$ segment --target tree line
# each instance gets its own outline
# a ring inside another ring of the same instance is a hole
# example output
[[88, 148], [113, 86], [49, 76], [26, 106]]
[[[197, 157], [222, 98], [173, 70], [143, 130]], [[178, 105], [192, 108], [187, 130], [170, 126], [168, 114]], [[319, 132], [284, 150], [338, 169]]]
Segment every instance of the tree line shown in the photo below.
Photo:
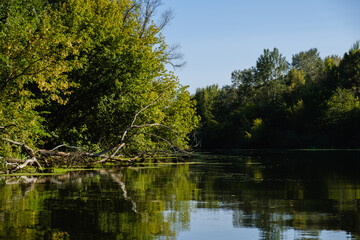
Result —
[[225, 148], [360, 148], [360, 53], [359, 42], [356, 42], [352, 48], [341, 57], [336, 55], [328, 56], [322, 60], [316, 47], [293, 55], [290, 64], [276, 47], [272, 50], [266, 49], [257, 60], [255, 66], [247, 69], [233, 71], [231, 75], [232, 84], [219, 88], [217, 84], [197, 89], [193, 97], [197, 103], [196, 108], [202, 120], [199, 129], [195, 132], [204, 149]]
[[[103, 160], [118, 158], [154, 156], [188, 149], [188, 135], [197, 125], [198, 119], [195, 113], [194, 102], [190, 97], [187, 87], [180, 85], [176, 76], [165, 67], [169, 64], [179, 66], [175, 47], [168, 46], [161, 31], [173, 17], [172, 11], [166, 11], [159, 17], [156, 12], [161, 4], [160, 0], [121, 0], [117, 1], [105, 0], [3, 0], [0, 4], [0, 163], [7, 164], [12, 157], [23, 161], [28, 155], [32, 158], [41, 153], [53, 156], [57, 151], [82, 148], [82, 152], [93, 152], [92, 157], [104, 156]], [[54, 149], [53, 153], [36, 151], [41, 148]]]

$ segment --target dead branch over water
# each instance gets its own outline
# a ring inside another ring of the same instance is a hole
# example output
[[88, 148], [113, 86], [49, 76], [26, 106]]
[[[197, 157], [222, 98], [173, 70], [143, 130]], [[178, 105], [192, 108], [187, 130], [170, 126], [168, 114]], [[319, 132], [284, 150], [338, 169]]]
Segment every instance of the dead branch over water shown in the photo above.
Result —
[[[44, 170], [40, 162], [41, 162], [47, 167], [57, 165], [89, 165], [102, 164], [108, 162], [113, 162], [120, 163], [124, 165], [130, 165], [143, 158], [154, 155], [154, 150], [150, 151], [144, 151], [135, 156], [128, 158], [124, 158], [122, 154], [120, 154], [120, 150], [130, 143], [132, 138], [138, 134], [149, 135], [159, 140], [164, 142], [172, 149], [172, 153], [179, 153], [183, 154], [188, 152], [183, 151], [169, 140], [155, 134], [144, 132], [145, 129], [157, 127], [162, 128], [174, 134], [180, 133], [173, 129], [173, 127], [158, 123], [144, 123], [140, 125], [135, 124], [139, 115], [155, 104], [162, 98], [163, 92], [153, 101], [138, 111], [134, 116], [131, 123], [119, 137], [118, 142], [106, 149], [97, 153], [85, 152], [82, 147], [70, 146], [63, 144], [56, 147], [50, 150], [42, 149], [35, 150], [24, 143], [7, 138], [0, 138], [0, 140], [4, 141], [16, 146], [20, 146], [23, 153], [27, 155], [28, 159], [16, 159], [12, 158], [6, 159], [4, 162], [9, 173], [14, 173], [30, 165], [35, 166], [38, 171]], [[0, 126], [0, 130], [5, 131], [7, 127], [10, 127], [14, 125], [3, 126], [5, 127]], [[59, 151], [64, 148], [73, 150], [71, 151]], [[159, 153], [163, 151], [158, 150]]]

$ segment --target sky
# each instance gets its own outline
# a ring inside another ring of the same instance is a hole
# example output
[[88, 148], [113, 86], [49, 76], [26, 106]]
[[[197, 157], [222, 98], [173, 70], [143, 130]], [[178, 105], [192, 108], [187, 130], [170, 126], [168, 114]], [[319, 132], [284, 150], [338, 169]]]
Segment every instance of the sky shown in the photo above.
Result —
[[182, 85], [189, 85], [189, 93], [195, 93], [196, 89], [217, 83], [220, 87], [231, 84], [231, 73], [235, 70], [248, 68], [255, 65], [258, 57], [262, 54], [264, 49], [271, 49], [275, 47], [291, 62], [292, 55], [313, 48], [317, 48], [322, 58], [334, 54], [341, 56], [351, 48], [354, 43], [360, 39], [360, 0], [227, 0], [163, 0], [159, 13], [164, 9], [172, 8], [176, 16], [163, 31], [166, 41], [170, 45], [177, 44], [181, 46], [180, 51], [184, 56], [186, 64], [183, 68], [174, 70], [169, 66], [169, 70], [174, 71]]

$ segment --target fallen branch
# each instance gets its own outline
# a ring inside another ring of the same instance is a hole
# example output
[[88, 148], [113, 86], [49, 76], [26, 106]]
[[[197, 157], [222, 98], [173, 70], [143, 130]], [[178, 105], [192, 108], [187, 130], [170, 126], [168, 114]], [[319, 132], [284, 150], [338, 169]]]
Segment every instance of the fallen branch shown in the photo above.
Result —
[[[157, 123], [140, 125], [135, 125], [136, 120], [140, 113], [141, 113], [150, 107], [155, 104], [161, 99], [163, 94], [164, 94], [165, 90], [169, 88], [170, 86], [169, 84], [158, 97], [157, 99], [150, 103], [146, 106], [141, 109], [135, 114], [130, 126], [127, 127], [121, 136], [120, 140], [118, 142], [107, 149], [97, 153], [94, 155], [98, 157], [112, 150], [117, 147], [118, 147], [117, 151], [119, 150], [119, 146], [120, 146], [125, 143], [125, 139], [129, 131], [134, 128], [142, 128], [156, 126], [164, 126], [166, 125], [161, 124]], [[167, 128], [171, 128], [167, 126], [166, 126]]]
[[18, 146], [21, 146], [26, 153], [28, 153], [29, 156], [33, 158], [34, 157], [36, 157], [35, 151], [31, 148], [25, 144], [23, 143], [17, 142], [10, 139], [4, 138], [1, 139], [3, 140]]
[[117, 149], [116, 150], [110, 157], [106, 157], [103, 159], [99, 161], [95, 162], [95, 164], [104, 162], [108, 160], [109, 159], [114, 158], [119, 150], [124, 146], [125, 146], [125, 143], [121, 143], [123, 144], [119, 144]]
[[21, 164], [25, 162], [25, 160], [13, 158], [8, 158], [7, 160], [6, 158], [6, 163], [11, 164]]
[[95, 154], [86, 152], [65, 152], [61, 151], [47, 150], [40, 149], [39, 151], [38, 149], [38, 153], [43, 156], [52, 156], [69, 157], [96, 157]]
[[[141, 153], [132, 153], [135, 155], [139, 155], [129, 159], [121, 158], [123, 155], [119, 154], [126, 144], [128, 147], [132, 141], [134, 136], [141, 134], [150, 136], [152, 141], [154, 137], [157, 139], [157, 143], [161, 141], [167, 144], [166, 151], [175, 153], [182, 151], [180, 147], [175, 145], [176, 139], [170, 141], [164, 137], [144, 130], [156, 127], [159, 127], [153, 130], [157, 132], [158, 128], [162, 131], [168, 130], [167, 133], [182, 133], [178, 131], [177, 132], [175, 127], [166, 125], [161, 123], [142, 123], [136, 124], [138, 118], [140, 114], [158, 102], [163, 96], [166, 90], [171, 85], [168, 85], [158, 96], [156, 99], [142, 108], [134, 115], [130, 125], [126, 127], [122, 134], [117, 136], [116, 142], [108, 148], [97, 153], [91, 153], [83, 151], [81, 148], [63, 144], [49, 150], [40, 149], [36, 152], [30, 147], [25, 144], [6, 138], [0, 138], [1, 139], [10, 143], [21, 147], [23, 151], [27, 153], [31, 158], [22, 162], [7, 162], [12, 165], [16, 165], [13, 171], [16, 171], [25, 167], [30, 164], [35, 164], [41, 170], [42, 168], [37, 158], [44, 162], [46, 166], [50, 166], [60, 161], [69, 165], [76, 163], [85, 163], [96, 164], [103, 163], [107, 161], [119, 161], [127, 163], [133, 163], [136, 159], [144, 157], [146, 155], [152, 156], [149, 151]], [[60, 148], [70, 148], [75, 149], [73, 152], [59, 151]], [[0, 130], [1, 130], [14, 125], [8, 125], [3, 127], [0, 126]], [[90, 157], [94, 161], [88, 161]], [[158, 154], [160, 149], [156, 149]], [[170, 149], [171, 146], [172, 152]]]
[[70, 146], [65, 144], [61, 144], [63, 145], [60, 145], [50, 150], [53, 151], [54, 151], [58, 149], [63, 147], [67, 148], [78, 149], [80, 150], [84, 148], [74, 146]]
[[163, 91], [160, 94], [157, 99], [156, 99], [152, 102], [143, 108], [135, 114], [132, 122], [129, 127], [125, 130], [121, 138], [121, 142], [123, 142], [124, 141], [128, 131], [136, 126], [135, 123], [137, 119], [138, 115], [150, 107], [158, 102], [162, 97], [162, 95], [166, 92], [164, 91], [171, 87], [171, 85], [170, 85], [166, 87], [165, 87]]
[[42, 166], [41, 165], [38, 161], [36, 157], [35, 151], [24, 143], [17, 142], [10, 139], [4, 138], [1, 139], [15, 145], [20, 146], [22, 147], [23, 151], [27, 153], [27, 154], [32, 158], [25, 160], [25, 162], [12, 169], [11, 172], [17, 171], [21, 169], [26, 167], [27, 165], [31, 164], [31, 165], [35, 163], [35, 164], [39, 170], [42, 170]]
[[[121, 158], [115, 156], [117, 152], [110, 156], [104, 155], [98, 155], [93, 153], [83, 152], [64, 152], [48, 150], [38, 150], [38, 152], [41, 156], [48, 157], [58, 157], [77, 158], [95, 158], [100, 157], [101, 159], [97, 161], [91, 163], [91, 164], [95, 164], [102, 163], [109, 160], [119, 161], [124, 162], [131, 163], [139, 157], [137, 157], [129, 159], [125, 159]], [[118, 149], [119, 149], [126, 144], [121, 144]]]
[[35, 163], [36, 164], [38, 169], [41, 170], [42, 170], [42, 168], [40, 164], [37, 160], [36, 157], [33, 157], [33, 158], [26, 160], [23, 164], [19, 165], [17, 165], [13, 170], [12, 168], [11, 172], [15, 172], [26, 167], [27, 165], [31, 164], [31, 165]]
[[122, 162], [132, 163], [136, 160], [142, 157], [142, 155], [138, 155], [140, 156], [136, 156], [132, 158], [126, 159], [118, 157], [107, 157], [98, 161], [92, 163], [94, 164], [98, 164], [103, 163], [109, 160], [121, 161]]

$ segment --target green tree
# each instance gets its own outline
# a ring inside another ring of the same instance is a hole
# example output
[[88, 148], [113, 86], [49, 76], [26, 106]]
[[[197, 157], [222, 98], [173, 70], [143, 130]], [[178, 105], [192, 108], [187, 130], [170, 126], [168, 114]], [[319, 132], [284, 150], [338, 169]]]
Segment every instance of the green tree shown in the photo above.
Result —
[[[73, 39], [63, 33], [61, 28], [56, 25], [57, 19], [53, 15], [46, 1], [38, 0], [23, 0], [19, 1], [5, 0], [0, 5], [1, 16], [0, 27], [0, 124], [3, 128], [0, 132], [1, 137], [7, 137], [24, 142], [33, 146], [37, 143], [41, 145], [41, 138], [47, 134], [42, 124], [44, 120], [35, 109], [44, 102], [36, 96], [34, 92], [40, 92], [60, 104], [66, 103], [66, 96], [70, 93], [69, 88], [75, 85], [67, 79], [66, 72], [79, 62], [75, 59], [67, 59], [70, 54], [76, 55], [77, 50], [73, 43]], [[2, 155], [10, 155], [13, 149], [1, 141], [0, 150]]]
[[328, 108], [326, 112], [326, 119], [328, 123], [340, 123], [345, 121], [351, 118], [353, 118], [360, 113], [360, 103], [359, 98], [355, 96], [354, 90], [350, 89], [346, 89], [338, 88], [334, 94], [327, 102], [327, 106]]
[[256, 68], [252, 67], [253, 68], [250, 68], [242, 70], [236, 70], [232, 72], [231, 77], [232, 84], [234, 87], [238, 87], [241, 85], [253, 86], [256, 82], [255, 78]]
[[360, 96], [360, 42], [358, 41], [349, 51], [348, 53], [345, 53], [342, 59], [339, 64], [338, 70], [339, 76], [338, 74], [340, 86], [344, 88], [355, 88], [355, 89], [357, 96]]
[[[232, 148], [237, 147], [312, 147], [354, 146], [358, 135], [357, 127], [359, 118], [357, 105], [359, 96], [357, 79], [358, 59], [359, 47], [357, 43], [342, 59], [336, 56], [327, 57], [323, 62], [316, 48], [293, 55], [292, 68], [289, 70], [286, 60], [276, 48], [272, 51], [265, 49], [263, 54], [257, 59], [256, 66], [246, 69], [233, 71], [231, 75], [232, 85], [223, 87], [218, 95], [214, 95], [215, 103], [208, 114], [217, 123], [216, 127], [205, 129], [205, 125], [201, 124], [200, 130], [205, 148], [218, 147]], [[207, 136], [217, 136], [211, 138]], [[200, 98], [196, 95], [196, 99]]]
[[298, 70], [294, 68], [292, 68], [287, 75], [287, 77], [286, 81], [290, 92], [296, 91], [298, 89], [304, 86], [306, 82], [304, 73], [302, 70]]
[[[55, 1], [27, 0], [17, 1], [5, 0], [0, 9], [2, 18], [0, 31], [0, 135], [38, 146], [44, 145], [48, 147], [64, 143], [85, 146], [93, 149], [106, 148], [120, 141], [127, 142], [121, 152], [126, 155], [140, 154], [162, 150], [173, 150], [186, 149], [188, 141], [187, 136], [198, 123], [193, 103], [186, 88], [180, 85], [177, 78], [173, 73], [166, 70], [165, 65], [169, 63], [173, 64], [174, 55], [160, 32], [173, 15], [168, 11], [157, 25], [153, 22], [155, 10], [161, 2], [157, 0], [153, 1], [67, 0]], [[11, 149], [1, 142], [3, 155]]]
[[306, 80], [312, 82], [319, 80], [319, 78], [323, 75], [324, 71], [324, 63], [320, 57], [318, 50], [315, 48], [310, 49], [310, 50], [293, 55], [292, 60], [292, 64], [291, 64], [296, 70], [300, 70], [304, 72]]
[[274, 48], [272, 52], [268, 49], [264, 49], [264, 53], [259, 57], [256, 63], [255, 80], [256, 81], [258, 85], [262, 85], [272, 80], [279, 80], [283, 79], [286, 74], [288, 70], [289, 65], [285, 57], [280, 54], [277, 48]]
[[196, 102], [196, 107], [198, 115], [199, 114], [201, 121], [199, 129], [196, 133], [198, 139], [195, 140], [202, 142], [200, 143], [205, 146], [212, 142], [213, 142], [214, 138], [218, 131], [219, 122], [218, 121], [216, 112], [217, 110], [217, 101], [219, 100], [220, 92], [218, 85], [212, 85], [204, 88], [198, 88], [193, 98]]
[[61, 25], [72, 35], [79, 39], [81, 47], [79, 58], [85, 60], [82, 65], [68, 73], [68, 78], [76, 84], [67, 104], [63, 105], [50, 101], [47, 107], [52, 113], [46, 117], [48, 121], [50, 130], [54, 132], [56, 139], [51, 139], [50, 144], [66, 142], [70, 144], [104, 147], [108, 147], [120, 140], [124, 132], [132, 123], [141, 127], [131, 128], [127, 138], [128, 144], [124, 151], [128, 154], [138, 154], [159, 149], [187, 148], [187, 135], [198, 124], [195, 116], [194, 105], [190, 100], [190, 96], [186, 88], [180, 86], [176, 77], [165, 69], [165, 64], [171, 60], [168, 56], [167, 47], [164, 38], [160, 33], [162, 27], [154, 24], [151, 19], [159, 1], [146, 1], [142, 4], [130, 1], [126, 1], [119, 3], [106, 0], [96, 1], [68, 0], [59, 7], [59, 18], [62, 19]]
[[198, 114], [200, 115], [203, 123], [208, 123], [214, 120], [214, 116], [213, 113], [215, 105], [215, 103], [220, 93], [220, 89], [219, 89], [218, 85], [212, 85], [204, 88], [198, 88], [194, 96], [194, 99], [196, 99], [196, 106]]

